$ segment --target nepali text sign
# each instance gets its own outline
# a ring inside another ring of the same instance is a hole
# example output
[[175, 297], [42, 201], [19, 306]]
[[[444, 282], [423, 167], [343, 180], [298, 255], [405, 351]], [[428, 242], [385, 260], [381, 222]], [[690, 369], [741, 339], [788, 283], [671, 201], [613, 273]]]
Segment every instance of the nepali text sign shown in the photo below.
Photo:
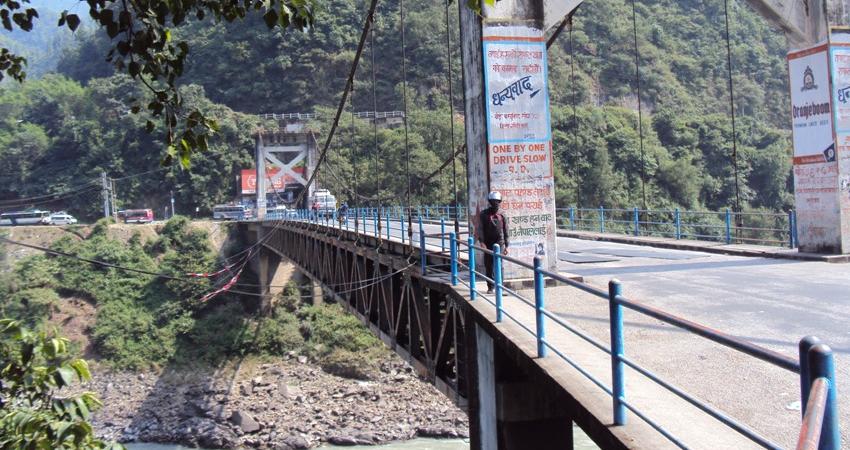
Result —
[[[510, 229], [510, 255], [532, 264], [534, 256], [543, 256], [545, 267], [555, 271], [557, 267], [553, 165], [547, 79], [547, 53], [543, 30], [525, 26], [505, 26], [485, 25], [483, 32], [483, 55], [487, 112], [488, 155], [491, 190], [499, 191], [503, 197], [502, 203]], [[531, 275], [528, 271], [506, 263], [505, 274], [509, 279]]]

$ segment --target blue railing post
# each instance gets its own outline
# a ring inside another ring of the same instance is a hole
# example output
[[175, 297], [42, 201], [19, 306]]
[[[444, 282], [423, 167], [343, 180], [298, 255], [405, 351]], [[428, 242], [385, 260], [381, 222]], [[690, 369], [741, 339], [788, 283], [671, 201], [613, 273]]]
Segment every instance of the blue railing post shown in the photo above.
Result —
[[426, 219], [430, 220], [430, 207], [428, 206], [427, 205], [425, 209]]
[[445, 241], [445, 234], [446, 236], [445, 227], [445, 221], [443, 217], [440, 218], [441, 230], [441, 252], [445, 252], [446, 248]]
[[495, 288], [496, 310], [496, 322], [501, 322], [503, 313], [502, 308], [502, 263], [500, 250], [500, 246], [497, 244], [493, 246], [493, 277]]
[[801, 407], [801, 412], [803, 417], [805, 416], [810, 390], [812, 380], [809, 375], [808, 368], [808, 354], [810, 349], [817, 344], [821, 343], [820, 339], [814, 336], [806, 336], [799, 341], [798, 345], [800, 369]]
[[544, 293], [545, 283], [542, 271], [542, 259], [539, 255], [534, 258], [534, 277], [535, 299], [537, 345], [538, 358], [546, 357], [545, 333], [544, 312]]
[[569, 210], [569, 215], [570, 227], [573, 231], [574, 230], [576, 229], [575, 218], [575, 207], [570, 207]]
[[611, 350], [612, 376], [613, 408], [614, 421], [615, 425], [625, 425], [626, 421], [626, 408], [622, 401], [625, 397], [625, 371], [624, 364], [621, 359], [624, 354], [623, 315], [622, 306], [618, 303], [617, 296], [622, 296], [622, 286], [620, 282], [615, 279], [609, 282], [609, 310]]
[[726, 234], [725, 236], [726, 244], [731, 244], [731, 213], [729, 208], [726, 208], [725, 215], [725, 228]]
[[471, 236], [467, 238], [468, 250], [469, 281], [470, 293], [470, 301], [474, 301], [477, 295], [476, 290], [476, 266], [475, 257], [474, 240]]
[[374, 230], [374, 234], [376, 238], [380, 238], [380, 218], [379, 213], [377, 209], [373, 209]]
[[839, 430], [839, 422], [837, 399], [836, 381], [835, 377], [833, 353], [829, 346], [820, 343], [815, 345], [808, 351], [807, 360], [809, 380], [809, 385], [818, 378], [825, 378], [828, 382], [828, 390], [819, 445], [819, 450], [839, 450], [841, 446], [841, 438]]
[[793, 249], [795, 247], [794, 236], [794, 211], [790, 210], [788, 214], [789, 234], [789, 247]]
[[403, 213], [400, 213], [399, 217], [400, 219], [400, 224], [401, 238], [402, 244], [406, 244], [405, 227], [405, 222], [404, 220], [405, 218]]
[[426, 239], [423, 226], [422, 218], [420, 216], [419, 221], [419, 229], [420, 257], [420, 261], [422, 273], [424, 275], [426, 274], [427, 264]]
[[390, 213], [390, 209], [388, 208], [385, 213], [386, 219], [386, 226], [387, 230], [386, 233], [387, 239], [390, 239]]
[[600, 233], [604, 233], [605, 232], [605, 228], [604, 221], [605, 221], [604, 216], [604, 210], [603, 206], [599, 206], [599, 223]]
[[451, 282], [452, 286], [457, 285], [457, 270], [458, 266], [457, 255], [457, 245], [456, 236], [454, 232], [449, 233], [450, 241], [450, 254]]
[[675, 210], [675, 236], [676, 240], [681, 239], [681, 222], [680, 211], [677, 207]]
[[794, 235], [794, 248], [796, 248], [800, 246], [800, 240], [798, 239], [797, 232], [797, 210], [791, 210], [791, 217], [793, 224], [792, 226], [791, 224], [791, 231]]
[[639, 235], [639, 211], [637, 207], [634, 207], [633, 210], [634, 233], [634, 237]]

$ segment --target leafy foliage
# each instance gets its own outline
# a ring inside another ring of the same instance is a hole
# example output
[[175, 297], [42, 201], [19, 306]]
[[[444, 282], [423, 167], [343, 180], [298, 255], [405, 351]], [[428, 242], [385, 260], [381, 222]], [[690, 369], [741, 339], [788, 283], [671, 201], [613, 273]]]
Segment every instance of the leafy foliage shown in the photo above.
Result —
[[0, 448], [7, 449], [31, 448], [38, 449], [123, 449], [120, 445], [107, 443], [95, 438], [92, 428], [88, 421], [92, 411], [101, 406], [101, 402], [90, 392], [69, 396], [58, 396], [63, 389], [78, 381], [87, 381], [92, 379], [86, 360], [70, 358], [67, 339], [29, 330], [20, 323], [9, 319], [0, 319], [0, 408]]

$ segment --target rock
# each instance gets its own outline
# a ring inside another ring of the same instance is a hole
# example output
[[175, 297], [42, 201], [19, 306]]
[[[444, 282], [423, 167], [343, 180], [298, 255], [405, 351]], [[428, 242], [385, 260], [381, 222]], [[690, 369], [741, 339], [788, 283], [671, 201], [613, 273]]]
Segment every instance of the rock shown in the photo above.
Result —
[[253, 392], [253, 387], [252, 385], [248, 385], [242, 382], [239, 386], [239, 390], [241, 395], [246, 397], [251, 395]]
[[269, 384], [267, 382], [266, 384], [261, 376], [260, 376], [258, 376], [254, 378], [253, 377], [252, 382], [253, 386], [265, 386]]
[[299, 355], [297, 358], [297, 361], [301, 364], [306, 364], [307, 362], [307, 357], [303, 355]]
[[260, 430], [260, 426], [247, 412], [240, 410], [234, 411], [229, 420], [236, 425], [245, 433], [252, 433], [256, 432]]
[[358, 440], [354, 437], [349, 435], [332, 435], [328, 440], [328, 442], [334, 445], [347, 446], [353, 446], [359, 444]]
[[310, 448], [310, 444], [304, 437], [296, 435], [291, 435], [282, 439], [281, 442], [283, 445], [287, 446], [292, 449], [301, 450]]

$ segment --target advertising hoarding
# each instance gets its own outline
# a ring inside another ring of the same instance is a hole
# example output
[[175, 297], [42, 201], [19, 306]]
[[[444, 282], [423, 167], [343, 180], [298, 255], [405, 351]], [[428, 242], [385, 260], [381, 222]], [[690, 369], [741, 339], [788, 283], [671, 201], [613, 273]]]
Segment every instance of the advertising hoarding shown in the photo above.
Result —
[[[281, 169], [274, 167], [266, 167], [268, 177], [275, 182], [273, 183], [267, 179], [267, 193], [280, 192], [284, 191], [287, 184], [300, 184], [295, 178], [288, 174], [285, 174], [277, 179], [276, 177]], [[241, 169], [241, 194], [246, 195], [251, 195], [256, 194], [257, 176], [256, 169]], [[303, 176], [304, 174], [304, 167], [296, 167], [291, 170]]]

